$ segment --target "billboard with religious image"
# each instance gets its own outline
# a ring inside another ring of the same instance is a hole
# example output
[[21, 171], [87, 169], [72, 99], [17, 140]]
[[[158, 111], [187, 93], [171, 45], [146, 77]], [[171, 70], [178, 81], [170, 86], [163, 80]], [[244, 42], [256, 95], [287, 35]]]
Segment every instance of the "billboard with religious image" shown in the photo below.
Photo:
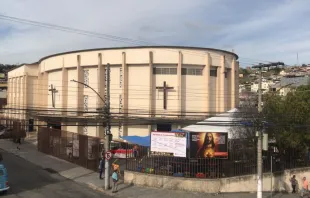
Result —
[[198, 132], [190, 132], [190, 157], [193, 158], [228, 158], [228, 144], [227, 146], [228, 138], [228, 133]]

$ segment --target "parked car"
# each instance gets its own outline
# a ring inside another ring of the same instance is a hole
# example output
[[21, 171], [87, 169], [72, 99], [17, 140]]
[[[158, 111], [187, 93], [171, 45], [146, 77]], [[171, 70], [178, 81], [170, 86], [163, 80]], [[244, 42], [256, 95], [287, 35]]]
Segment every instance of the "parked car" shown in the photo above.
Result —
[[12, 137], [12, 129], [7, 128], [2, 125], [0, 125], [0, 139], [7, 139]]
[[9, 190], [10, 187], [8, 181], [8, 177], [7, 170], [2, 163], [1, 165], [0, 163], [0, 192], [5, 193]]

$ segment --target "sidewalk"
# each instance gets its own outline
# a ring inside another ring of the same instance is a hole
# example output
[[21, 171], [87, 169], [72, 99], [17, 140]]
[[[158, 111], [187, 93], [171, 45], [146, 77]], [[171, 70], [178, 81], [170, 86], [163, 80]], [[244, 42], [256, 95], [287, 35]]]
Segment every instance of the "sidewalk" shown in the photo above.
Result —
[[[136, 186], [125, 184], [120, 179], [119, 192], [116, 194], [112, 194], [111, 190], [107, 191], [104, 190], [104, 180], [100, 180], [98, 173], [92, 171], [78, 166], [69, 162], [38, 152], [36, 148], [36, 137], [30, 135], [21, 146], [21, 150], [16, 149], [16, 144], [9, 140], [0, 140], [0, 148], [6, 151], [14, 154], [42, 168], [51, 172], [56, 172], [65, 178], [70, 179], [74, 181], [88, 186], [91, 188], [116, 197], [129, 198], [133, 197], [138, 198], [186, 198], [190, 197], [194, 198], [203, 197], [220, 197], [241, 198], [239, 197], [249, 198], [256, 197], [256, 193], [245, 193], [223, 194], [216, 195], [212, 194], [197, 193], [193, 192], [177, 191], [162, 189], [149, 188]], [[279, 197], [285, 198], [288, 197], [296, 197], [290, 194], [278, 194], [273, 196], [274, 198]], [[270, 197], [270, 193], [263, 196], [264, 197]]]

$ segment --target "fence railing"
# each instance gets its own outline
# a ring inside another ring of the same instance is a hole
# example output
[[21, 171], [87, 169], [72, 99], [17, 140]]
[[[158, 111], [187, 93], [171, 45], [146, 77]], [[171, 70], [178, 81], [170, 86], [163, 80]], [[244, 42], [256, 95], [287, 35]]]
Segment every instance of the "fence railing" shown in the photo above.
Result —
[[11, 119], [1, 119], [0, 122], [0, 124], [6, 127], [7, 132], [9, 136], [6, 137], [10, 138], [14, 139], [12, 140], [14, 141], [18, 139], [19, 138], [25, 138], [26, 136], [26, 131], [27, 125], [25, 120]]
[[[112, 146], [111, 150], [120, 152], [114, 158], [120, 158], [117, 163], [120, 165], [121, 170], [126, 170], [148, 174], [163, 175], [179, 177], [202, 178], [210, 178], [210, 179], [245, 175], [256, 174], [257, 168], [257, 151], [255, 146], [247, 146], [243, 148], [230, 147], [228, 151], [229, 155], [228, 159], [202, 158], [186, 158], [166, 156], [157, 156], [151, 155], [150, 148], [126, 143], [122, 143], [120, 147], [116, 147]], [[70, 132], [47, 128], [39, 128], [38, 135], [38, 150], [42, 152], [71, 162], [95, 171], [97, 170], [104, 146], [103, 141], [96, 137], [92, 137]], [[264, 152], [263, 156], [263, 172], [271, 172], [271, 167], [273, 172], [282, 171], [286, 169], [310, 166], [309, 157], [293, 149], [286, 152], [282, 157], [272, 151]]]
[[101, 152], [104, 145], [100, 143], [100, 139], [98, 138], [60, 130], [48, 128], [39, 128], [38, 135], [38, 150], [41, 152], [63, 159], [84, 167], [93, 170], [98, 170], [99, 161], [101, 157]]
[[[149, 151], [145, 152], [145, 149], [141, 149], [141, 151], [137, 157], [133, 159], [127, 159], [127, 163], [126, 170], [150, 174], [175, 176], [178, 177], [204, 178], [208, 178], [212, 179], [217, 178], [230, 177], [254, 174], [257, 174], [257, 152], [256, 147], [252, 148], [236, 149], [233, 148], [229, 149], [229, 155], [228, 159], [204, 158], [185, 158], [166, 156], [152, 156]], [[310, 159], [309, 154], [298, 152], [292, 149], [284, 155], [280, 156], [279, 154], [272, 151], [264, 152], [263, 159], [263, 172], [277, 172], [295, 168], [306, 167], [310, 166]]]

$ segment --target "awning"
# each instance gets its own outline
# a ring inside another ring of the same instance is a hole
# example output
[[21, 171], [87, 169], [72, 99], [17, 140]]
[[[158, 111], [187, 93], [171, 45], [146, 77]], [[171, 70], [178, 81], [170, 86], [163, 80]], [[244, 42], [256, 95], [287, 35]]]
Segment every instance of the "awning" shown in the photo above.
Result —
[[144, 146], [150, 147], [150, 136], [143, 136], [145, 137], [137, 136], [123, 136], [121, 137], [124, 141], [125, 140], [130, 143], [139, 145]]
[[204, 121], [199, 122], [196, 124], [187, 126], [181, 129], [185, 131], [198, 132], [223, 132], [228, 133], [228, 137], [229, 139], [233, 138], [232, 130], [232, 126], [231, 125], [235, 122], [235, 118], [234, 113], [238, 112], [238, 109], [235, 108], [229, 111], [215, 116], [204, 120]]

